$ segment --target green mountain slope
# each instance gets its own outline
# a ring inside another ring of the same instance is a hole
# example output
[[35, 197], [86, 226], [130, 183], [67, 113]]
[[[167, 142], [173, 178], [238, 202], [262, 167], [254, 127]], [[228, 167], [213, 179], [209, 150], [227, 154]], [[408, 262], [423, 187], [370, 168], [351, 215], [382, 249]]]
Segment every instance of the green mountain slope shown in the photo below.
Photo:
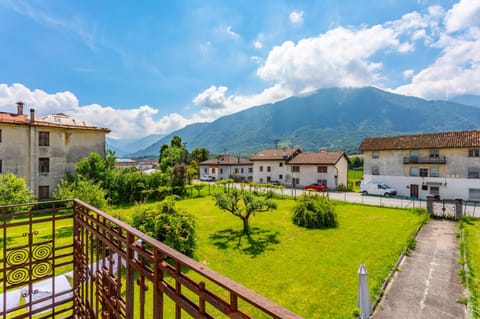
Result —
[[250, 155], [263, 148], [275, 148], [275, 141], [280, 146], [300, 146], [307, 151], [314, 151], [324, 148], [330, 150], [344, 150], [350, 152], [356, 151], [363, 138], [369, 136], [382, 136], [428, 132], [478, 129], [480, 121], [480, 108], [444, 101], [429, 101], [418, 98], [394, 94], [371, 87], [363, 88], [339, 88], [321, 89], [308, 95], [293, 97], [271, 104], [254, 107], [241, 112], [220, 118], [211, 123], [203, 123], [191, 125], [166, 136], [147, 148], [135, 153], [135, 155], [157, 155], [161, 145], [169, 143], [173, 135], [179, 135], [187, 144], [187, 148], [205, 147], [214, 153], [222, 153], [226, 150], [229, 154]]

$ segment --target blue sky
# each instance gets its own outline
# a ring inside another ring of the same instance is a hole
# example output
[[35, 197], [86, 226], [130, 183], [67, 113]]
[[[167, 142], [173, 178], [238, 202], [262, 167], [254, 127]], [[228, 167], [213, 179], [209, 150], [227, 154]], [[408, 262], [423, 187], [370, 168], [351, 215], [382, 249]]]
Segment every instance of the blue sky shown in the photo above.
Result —
[[276, 101], [323, 87], [343, 86], [356, 87], [371, 85], [398, 93], [433, 99], [444, 99], [463, 94], [480, 94], [480, 0], [437, 1], [433, 0], [311, 1], [211, 1], [48, 1], [0, 0], [0, 38], [2, 42], [0, 53], [0, 111], [15, 112], [15, 101], [21, 100], [40, 114], [63, 112], [96, 125], [112, 129], [111, 138], [136, 138], [151, 134], [165, 134], [195, 122], [211, 121], [219, 117], [253, 106]]

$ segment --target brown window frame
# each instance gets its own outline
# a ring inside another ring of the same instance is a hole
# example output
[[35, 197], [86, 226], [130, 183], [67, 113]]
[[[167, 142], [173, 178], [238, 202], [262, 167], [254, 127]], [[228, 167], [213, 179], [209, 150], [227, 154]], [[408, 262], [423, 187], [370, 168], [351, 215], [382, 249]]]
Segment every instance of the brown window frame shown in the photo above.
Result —
[[39, 173], [49, 173], [50, 171], [50, 167], [49, 158], [39, 158]]
[[322, 165], [321, 166], [317, 166], [317, 173], [327, 173], [328, 171], [328, 166]]
[[39, 146], [48, 147], [49, 145], [50, 138], [49, 137], [49, 132], [44, 131], [40, 131], [39, 134]]
[[292, 172], [298, 172], [296, 173], [300, 172], [300, 166], [298, 165], [293, 165], [292, 168]]
[[39, 186], [38, 187], [38, 199], [40, 200], [44, 199], [48, 199], [50, 198], [50, 194], [49, 185], [41, 185]]

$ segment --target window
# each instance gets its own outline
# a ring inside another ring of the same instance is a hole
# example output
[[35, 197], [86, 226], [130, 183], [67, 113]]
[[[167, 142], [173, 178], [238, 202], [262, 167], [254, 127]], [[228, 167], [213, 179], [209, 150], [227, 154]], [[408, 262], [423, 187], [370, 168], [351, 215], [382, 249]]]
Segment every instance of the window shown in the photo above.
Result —
[[49, 132], [39, 132], [39, 146], [49, 146]]
[[48, 185], [38, 186], [38, 198], [41, 199], [48, 199], [50, 195], [49, 191], [49, 187]]
[[292, 182], [294, 186], [300, 184], [299, 178], [292, 178]]
[[468, 154], [469, 157], [480, 157], [480, 149], [469, 149]]
[[280, 180], [283, 179], [283, 175], [281, 174], [279, 174], [279, 178]]
[[419, 172], [418, 167], [410, 167], [410, 176], [419, 176]]
[[216, 169], [214, 168], [212, 168], [212, 174], [215, 174], [216, 173]]
[[320, 173], [327, 173], [327, 166], [317, 166], [317, 172]]
[[271, 177], [269, 176], [267, 176], [267, 182], [268, 184], [271, 180]]
[[204, 173], [207, 174], [208, 172], [208, 168], [204, 168]]
[[433, 177], [439, 177], [440, 175], [439, 168], [435, 167], [431, 167], [433, 168], [430, 168], [430, 176]]
[[235, 168], [234, 170], [234, 174], [238, 174], [238, 168]]
[[378, 159], [380, 156], [379, 151], [373, 151], [372, 154], [372, 158], [374, 159]]
[[422, 186], [422, 190], [427, 191], [428, 189], [428, 185], [424, 184]]
[[49, 171], [49, 158], [39, 158], [39, 172], [42, 173], [48, 173]]
[[480, 189], [469, 189], [469, 199], [472, 200], [480, 200]]
[[428, 168], [420, 168], [419, 172], [419, 176], [424, 177], [428, 177]]
[[327, 186], [327, 180], [325, 179], [318, 179], [317, 182], [318, 184], [322, 184], [326, 186]]
[[419, 155], [419, 151], [417, 150], [411, 150], [410, 153], [410, 158], [417, 159], [418, 159]]
[[300, 172], [300, 166], [296, 165], [292, 166], [292, 172]]
[[439, 187], [437, 186], [431, 186], [430, 189], [430, 194], [433, 195], [439, 195]]
[[260, 172], [263, 172], [263, 166], [260, 166], [259, 169]]
[[244, 172], [244, 168], [240, 168], [242, 169], [240, 170], [242, 175]]
[[280, 162], [279, 165], [279, 167], [283, 167], [283, 162]]
[[269, 166], [267, 166], [267, 172], [271, 172], [271, 167]]
[[431, 149], [429, 155], [430, 158], [439, 158], [439, 150], [437, 149]]
[[251, 167], [249, 167], [248, 170], [249, 173], [253, 173], [253, 168]]
[[220, 174], [223, 174], [223, 168], [218, 169], [220, 170]]
[[3, 173], [3, 160], [0, 160], [0, 173]]
[[379, 167], [377, 166], [372, 166], [372, 175], [380, 175]]
[[480, 168], [478, 167], [472, 167], [468, 168], [468, 178], [477, 179], [479, 179], [480, 177]]

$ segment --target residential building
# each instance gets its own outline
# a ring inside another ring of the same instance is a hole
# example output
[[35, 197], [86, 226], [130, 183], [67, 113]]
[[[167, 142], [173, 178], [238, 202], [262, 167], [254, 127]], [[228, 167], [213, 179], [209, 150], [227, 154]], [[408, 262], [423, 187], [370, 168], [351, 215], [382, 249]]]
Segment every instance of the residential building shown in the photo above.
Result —
[[17, 176], [25, 178], [27, 184], [39, 199], [48, 198], [61, 179], [65, 177], [66, 172], [75, 172], [75, 163], [93, 152], [104, 154], [105, 150], [105, 135], [111, 131], [109, 129], [90, 126], [65, 114], [56, 114], [43, 117], [36, 117], [34, 109], [30, 110], [29, 116], [23, 114], [24, 103], [17, 102], [17, 113], [10, 113], [0, 112], [0, 173], [11, 172]]
[[225, 179], [232, 178], [238, 181], [252, 181], [253, 177], [253, 163], [249, 160], [245, 158], [228, 155], [222, 155], [217, 158], [207, 160], [200, 163], [200, 176], [208, 175], [213, 177], [216, 180], [220, 180]]
[[268, 183], [277, 182], [284, 185], [291, 186], [293, 181], [290, 169], [287, 165], [288, 161], [292, 160], [292, 159], [303, 151], [298, 147], [293, 148], [271, 149], [261, 150], [249, 159], [253, 162], [253, 181], [257, 183]]
[[348, 180], [348, 170], [349, 160], [347, 156], [344, 152], [335, 152], [319, 151], [321, 152], [309, 153], [300, 153], [286, 163], [288, 166], [295, 184], [302, 187], [314, 183], [324, 184], [330, 189], [337, 189], [339, 185], [347, 186]]
[[387, 137], [373, 137], [364, 139], [359, 149], [364, 152], [364, 181], [382, 182], [396, 189], [399, 195], [417, 198], [424, 198], [428, 195], [449, 199], [460, 198], [468, 200], [480, 200], [480, 130], [462, 131]]

